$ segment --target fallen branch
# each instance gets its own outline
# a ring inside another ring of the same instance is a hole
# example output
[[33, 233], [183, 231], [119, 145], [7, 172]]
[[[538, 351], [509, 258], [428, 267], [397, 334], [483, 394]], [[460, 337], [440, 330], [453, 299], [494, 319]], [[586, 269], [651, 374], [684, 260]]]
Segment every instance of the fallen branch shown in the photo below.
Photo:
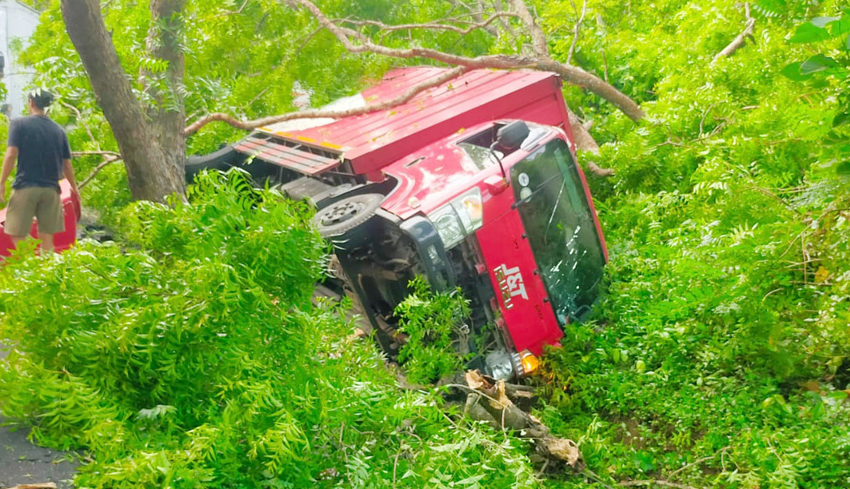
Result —
[[752, 37], [754, 28], [755, 20], [751, 15], [749, 3], [744, 3], [747, 22], [744, 30], [728, 45], [713, 58], [711, 65], [714, 65], [719, 59], [730, 56], [745, 44], [747, 37]]
[[210, 114], [189, 125], [184, 131], [184, 135], [188, 137], [209, 123], [218, 121], [227, 123], [236, 128], [246, 130], [251, 130], [268, 125], [291, 120], [309, 118], [331, 118], [335, 119], [365, 114], [394, 107], [406, 103], [420, 93], [428, 89], [433, 88], [460, 76], [469, 70], [465, 67], [457, 67], [447, 71], [439, 76], [417, 85], [396, 98], [358, 108], [334, 111], [317, 109], [297, 112], [251, 120], [240, 120], [228, 114], [220, 113]]
[[584, 470], [584, 463], [578, 447], [573, 441], [553, 436], [548, 427], [532, 416], [518, 408], [508, 396], [505, 381], [500, 381], [494, 385], [476, 371], [468, 371], [465, 377], [466, 385], [455, 384], [451, 386], [468, 390], [468, 394], [464, 411], [472, 419], [486, 422], [495, 428], [515, 432], [518, 436], [530, 440], [536, 451], [531, 457], [535, 462], [543, 463], [548, 467], [551, 463], [553, 468], [565, 465], [579, 471]]
[[[582, 122], [572, 110], [568, 111], [570, 122], [573, 132], [574, 141], [576, 145], [577, 149], [590, 152], [595, 154], [599, 154], [599, 146]], [[601, 177], [609, 177], [615, 174], [614, 170], [599, 167], [597, 163], [592, 160], [588, 159], [584, 161], [588, 169], [594, 174]]]
[[410, 48], [406, 49], [390, 48], [373, 42], [358, 32], [336, 24], [326, 17], [320, 9], [309, 0], [281, 0], [296, 4], [308, 10], [324, 28], [328, 29], [351, 54], [370, 53], [394, 58], [407, 59], [423, 58], [469, 69], [530, 69], [553, 72], [559, 74], [565, 82], [584, 88], [610, 102], [635, 122], [644, 118], [645, 114], [633, 100], [602, 79], [578, 67], [555, 62], [547, 54], [545, 37], [522, 0], [511, 0], [518, 14], [530, 31], [536, 56], [504, 55], [488, 55], [471, 58], [425, 48]]

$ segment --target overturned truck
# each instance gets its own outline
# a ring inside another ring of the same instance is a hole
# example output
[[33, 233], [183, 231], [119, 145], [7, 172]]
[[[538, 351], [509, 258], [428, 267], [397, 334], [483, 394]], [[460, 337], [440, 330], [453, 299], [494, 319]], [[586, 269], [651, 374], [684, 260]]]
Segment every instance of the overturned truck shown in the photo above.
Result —
[[[394, 309], [408, 294], [408, 282], [417, 275], [425, 277], [435, 291], [461, 287], [473, 310], [469, 350], [478, 353], [475, 365], [496, 378], [523, 376], [535, 370], [545, 345], [557, 345], [569, 324], [586, 316], [600, 292], [607, 250], [583, 172], [576, 164], [575, 145], [558, 76], [544, 72], [476, 70], [416, 96], [406, 104], [364, 115], [342, 118], [297, 120], [260, 128], [239, 142], [207, 157], [189, 158], [187, 176], [207, 167], [242, 166], [257, 179], [276, 185], [291, 199], [308, 199], [317, 209], [315, 221], [321, 234], [335, 244], [336, 254], [350, 287], [385, 349], [398, 348]], [[337, 107], [350, 108], [392, 99], [445, 72], [437, 68], [405, 68], [389, 72], [377, 86], [338, 102]]]

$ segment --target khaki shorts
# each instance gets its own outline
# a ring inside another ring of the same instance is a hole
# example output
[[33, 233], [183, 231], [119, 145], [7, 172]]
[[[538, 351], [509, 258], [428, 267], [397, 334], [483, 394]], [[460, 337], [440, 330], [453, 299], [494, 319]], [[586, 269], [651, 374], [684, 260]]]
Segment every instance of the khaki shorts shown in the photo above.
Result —
[[64, 215], [59, 191], [55, 188], [41, 187], [27, 187], [13, 191], [8, 203], [6, 219], [4, 230], [7, 235], [17, 237], [23, 237], [29, 235], [34, 217], [37, 218], [39, 234], [54, 234], [64, 231]]

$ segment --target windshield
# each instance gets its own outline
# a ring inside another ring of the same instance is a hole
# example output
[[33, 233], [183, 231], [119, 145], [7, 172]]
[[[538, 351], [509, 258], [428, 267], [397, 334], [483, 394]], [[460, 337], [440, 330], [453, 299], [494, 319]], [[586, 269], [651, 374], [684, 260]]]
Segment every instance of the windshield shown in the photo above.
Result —
[[539, 270], [559, 322], [563, 325], [570, 321], [579, 321], [584, 318], [599, 295], [603, 275], [604, 257], [597, 230], [582, 183], [567, 145], [563, 140], [555, 139], [511, 168], [511, 176], [520, 214]]

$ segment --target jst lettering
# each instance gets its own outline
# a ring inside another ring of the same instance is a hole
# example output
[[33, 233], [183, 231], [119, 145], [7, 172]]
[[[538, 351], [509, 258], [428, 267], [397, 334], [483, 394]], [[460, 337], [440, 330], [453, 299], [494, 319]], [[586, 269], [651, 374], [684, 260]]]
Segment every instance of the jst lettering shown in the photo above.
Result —
[[528, 301], [528, 297], [519, 267], [515, 267], [510, 269], [504, 264], [494, 269], [494, 274], [498, 283], [505, 309], [510, 309], [514, 307], [513, 298], [519, 296]]

